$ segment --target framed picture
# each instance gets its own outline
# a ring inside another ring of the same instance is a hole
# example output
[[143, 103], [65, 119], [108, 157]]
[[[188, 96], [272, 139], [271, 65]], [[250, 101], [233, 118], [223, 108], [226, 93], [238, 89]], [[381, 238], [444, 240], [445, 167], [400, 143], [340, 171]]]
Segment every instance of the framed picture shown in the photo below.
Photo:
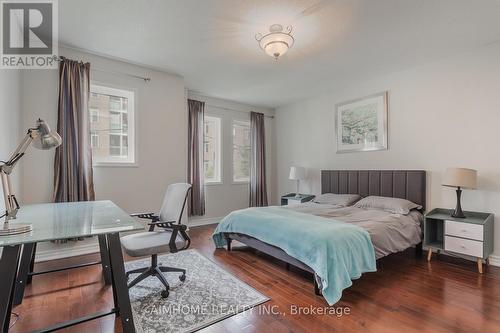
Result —
[[337, 153], [382, 150], [386, 150], [388, 146], [387, 139], [387, 122], [388, 106], [387, 101], [388, 93], [385, 92], [372, 95], [360, 99], [338, 104], [336, 106], [336, 127]]

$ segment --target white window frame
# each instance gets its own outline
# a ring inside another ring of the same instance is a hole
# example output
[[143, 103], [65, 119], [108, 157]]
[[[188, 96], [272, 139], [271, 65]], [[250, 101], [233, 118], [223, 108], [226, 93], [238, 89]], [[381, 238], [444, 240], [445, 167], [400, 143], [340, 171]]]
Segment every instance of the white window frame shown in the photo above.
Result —
[[128, 108], [127, 112], [128, 122], [128, 147], [127, 158], [125, 158], [114, 156], [108, 156], [106, 159], [98, 161], [93, 160], [93, 166], [98, 167], [118, 166], [119, 167], [134, 167], [138, 166], [137, 159], [137, 133], [136, 129], [137, 127], [136, 104], [137, 100], [136, 95], [136, 90], [128, 88], [119, 87], [101, 82], [96, 82], [92, 81], [90, 89], [91, 93], [94, 93], [107, 95], [123, 97], [128, 99]]
[[250, 121], [248, 120], [241, 120], [233, 119], [231, 123], [231, 179], [233, 184], [248, 184], [250, 181], [250, 173], [248, 179], [249, 180], [237, 180], [235, 179], [234, 168], [234, 135], [235, 125], [244, 125], [249, 127], [250, 129]]
[[[216, 150], [216, 170], [218, 170], [218, 179], [212, 180], [207, 180], [205, 177], [204, 181], [205, 185], [219, 185], [223, 184], [223, 155], [222, 151], [223, 147], [222, 143], [223, 133], [223, 121], [222, 117], [213, 115], [204, 115], [205, 119], [210, 118], [217, 119], [219, 129], [217, 132], [218, 138], [217, 142], [218, 146]], [[203, 126], [203, 136], [205, 133], [205, 126]], [[203, 146], [203, 154], [204, 156], [205, 150]]]

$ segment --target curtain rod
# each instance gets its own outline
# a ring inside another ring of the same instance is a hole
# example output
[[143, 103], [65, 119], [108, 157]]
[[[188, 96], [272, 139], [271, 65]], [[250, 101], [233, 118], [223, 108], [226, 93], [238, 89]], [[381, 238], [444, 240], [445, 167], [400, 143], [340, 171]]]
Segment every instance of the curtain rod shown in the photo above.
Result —
[[[250, 113], [250, 111], [246, 111], [233, 109], [219, 106], [213, 105], [206, 103], [205, 104], [205, 105], [214, 108], [223, 109], [223, 110], [239, 112], [244, 113]], [[265, 115], [264, 113], [265, 118], [266, 117], [272, 119], [274, 119], [274, 116]]]
[[[143, 77], [127, 73], [106, 70], [98, 68], [95, 68], [91, 66], [91, 71], [95, 71], [112, 74], [117, 75], [122, 75], [131, 77], [143, 80], [146, 83], [151, 81], [151, 78], [149, 77]], [[54, 57], [54, 60], [58, 61], [62, 61], [68, 58], [60, 57], [62, 56], [58, 57]], [[78, 61], [82, 64], [85, 63], [82, 61]]]

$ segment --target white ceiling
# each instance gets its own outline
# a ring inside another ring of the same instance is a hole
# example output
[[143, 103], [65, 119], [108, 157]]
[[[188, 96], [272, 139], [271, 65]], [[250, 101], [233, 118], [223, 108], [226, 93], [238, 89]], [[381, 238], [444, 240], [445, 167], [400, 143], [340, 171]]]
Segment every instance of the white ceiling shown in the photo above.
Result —
[[[318, 90], [333, 89], [352, 80], [399, 70], [468, 50], [500, 40], [500, 1], [496, 0], [285, 0], [152, 0], [145, 1], [128, 0], [59, 0], [59, 19], [60, 42], [66, 45], [158, 68], [183, 76], [189, 89], [207, 95], [258, 105], [274, 107], [314, 95]], [[274, 23], [293, 26], [295, 45], [284, 57], [276, 62], [261, 50], [254, 38], [256, 33], [264, 32]]]

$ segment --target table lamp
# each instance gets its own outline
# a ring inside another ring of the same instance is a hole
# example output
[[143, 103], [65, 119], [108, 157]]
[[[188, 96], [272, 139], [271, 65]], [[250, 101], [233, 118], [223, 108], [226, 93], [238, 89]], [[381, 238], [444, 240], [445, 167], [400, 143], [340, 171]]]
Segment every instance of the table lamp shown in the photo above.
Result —
[[299, 181], [305, 179], [305, 169], [302, 167], [297, 167], [293, 166], [290, 168], [290, 172], [289, 179], [292, 180], [296, 180], [297, 182], [297, 188], [295, 198], [300, 198], [299, 189]]
[[15, 165], [24, 155], [31, 142], [35, 148], [42, 150], [48, 150], [57, 147], [62, 143], [62, 139], [57, 132], [51, 130], [47, 123], [39, 118], [34, 128], [30, 128], [24, 138], [13, 153], [10, 159], [0, 165], [0, 174], [3, 190], [6, 211], [0, 218], [5, 216], [5, 222], [0, 229], [0, 236], [6, 235], [10, 235], [27, 232], [32, 230], [32, 226], [27, 224], [9, 224], [9, 220], [15, 219], [19, 206], [18, 202], [15, 196], [12, 192], [12, 188], [10, 180], [10, 175]]
[[461, 207], [461, 196], [462, 188], [469, 189], [476, 189], [477, 185], [477, 171], [472, 169], [462, 168], [447, 168], [445, 174], [442, 184], [444, 186], [453, 187], [457, 187], [456, 191], [457, 199], [456, 207], [454, 211], [451, 215], [452, 217], [461, 218], [465, 218], [464, 214]]

